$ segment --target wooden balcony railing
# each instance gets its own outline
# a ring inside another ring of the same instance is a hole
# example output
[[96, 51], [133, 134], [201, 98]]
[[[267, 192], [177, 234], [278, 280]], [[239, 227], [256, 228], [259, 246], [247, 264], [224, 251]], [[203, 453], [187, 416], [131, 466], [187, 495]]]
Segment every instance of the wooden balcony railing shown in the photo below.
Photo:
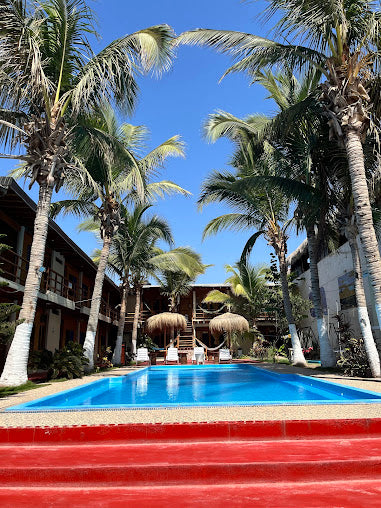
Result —
[[[152, 314], [151, 312], [145, 309], [143, 310], [141, 310], [139, 314], [139, 323], [144, 323]], [[134, 319], [134, 312], [127, 312], [126, 315], [125, 323], [128, 324], [132, 324]]]
[[[40, 292], [45, 293], [49, 291], [74, 302], [77, 307], [85, 307], [89, 308], [91, 303], [91, 292], [86, 288], [82, 288], [49, 267], [42, 275], [40, 287]], [[10, 250], [6, 250], [0, 256], [0, 275], [6, 279], [24, 286], [29, 266], [29, 261], [23, 258], [16, 253]], [[119, 319], [119, 312], [102, 299], [100, 309], [100, 313], [114, 321]]]

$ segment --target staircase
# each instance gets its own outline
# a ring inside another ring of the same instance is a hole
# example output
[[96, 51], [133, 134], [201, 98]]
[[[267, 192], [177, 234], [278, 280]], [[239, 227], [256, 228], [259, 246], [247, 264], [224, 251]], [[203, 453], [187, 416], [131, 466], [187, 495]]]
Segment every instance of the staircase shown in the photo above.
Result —
[[195, 344], [195, 342], [193, 336], [193, 330], [192, 323], [188, 321], [187, 324], [187, 328], [183, 331], [179, 337], [178, 342], [178, 348], [181, 349], [190, 349], [194, 348]]
[[16, 508], [36, 506], [43, 508], [110, 507], [134, 506], [141, 507], [250, 507], [257, 506], [282, 508], [313, 507], [379, 507], [381, 491], [381, 420], [319, 420], [315, 421], [222, 422], [204, 423], [106, 425], [90, 427], [0, 429], [0, 506]]

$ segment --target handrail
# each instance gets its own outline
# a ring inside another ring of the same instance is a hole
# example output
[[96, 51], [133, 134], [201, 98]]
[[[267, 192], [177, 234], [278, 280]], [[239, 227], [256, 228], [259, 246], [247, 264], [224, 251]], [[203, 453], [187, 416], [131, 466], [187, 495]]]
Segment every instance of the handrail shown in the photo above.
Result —
[[[47, 268], [45, 272], [43, 273], [39, 291], [43, 293], [49, 291], [63, 297], [76, 303], [88, 303], [82, 306], [90, 307], [90, 291], [78, 286], [63, 275], [57, 272], [51, 268]], [[29, 266], [29, 261], [11, 250], [7, 249], [0, 254], [1, 271], [0, 275], [6, 279], [24, 286]], [[101, 307], [101, 313], [106, 316], [114, 320], [118, 319], [118, 312], [111, 307], [102, 298]]]

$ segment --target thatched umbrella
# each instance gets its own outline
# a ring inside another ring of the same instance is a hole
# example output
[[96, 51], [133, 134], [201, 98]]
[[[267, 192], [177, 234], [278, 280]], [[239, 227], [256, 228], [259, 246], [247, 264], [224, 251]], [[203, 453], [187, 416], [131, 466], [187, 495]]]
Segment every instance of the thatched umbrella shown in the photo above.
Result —
[[171, 332], [175, 330], [185, 330], [187, 326], [187, 322], [186, 318], [182, 315], [177, 313], [168, 312], [165, 312], [152, 316], [147, 319], [146, 326], [148, 332], [164, 332], [165, 336], [167, 331]]
[[209, 328], [213, 336], [214, 335], [224, 333], [224, 332], [228, 334], [229, 340], [229, 347], [230, 345], [231, 334], [234, 332], [241, 332], [249, 331], [249, 323], [243, 316], [228, 312], [221, 315], [215, 317], [211, 320], [209, 324]]

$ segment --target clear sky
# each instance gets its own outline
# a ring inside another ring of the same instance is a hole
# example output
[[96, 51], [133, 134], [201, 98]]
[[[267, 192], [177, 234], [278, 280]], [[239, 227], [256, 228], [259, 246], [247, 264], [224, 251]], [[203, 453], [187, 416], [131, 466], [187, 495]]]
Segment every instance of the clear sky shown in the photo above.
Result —
[[[228, 168], [226, 163], [232, 150], [231, 144], [226, 140], [221, 140], [214, 144], [209, 144], [202, 138], [202, 124], [208, 115], [218, 108], [238, 116], [245, 116], [251, 113], [272, 114], [275, 110], [274, 104], [266, 98], [266, 93], [260, 85], [249, 86], [249, 81], [245, 75], [231, 75], [218, 84], [219, 79], [229, 64], [229, 58], [206, 48], [192, 47], [180, 47], [171, 70], [159, 80], [149, 77], [139, 79], [140, 97], [134, 116], [125, 120], [137, 125], [145, 124], [151, 132], [150, 149], [166, 139], [179, 133], [186, 144], [186, 159], [170, 159], [161, 177], [174, 181], [192, 193], [191, 198], [171, 197], [157, 203], [154, 211], [167, 219], [171, 226], [177, 246], [188, 245], [201, 253], [204, 263], [214, 265], [196, 282], [203, 283], [222, 282], [226, 277], [224, 265], [236, 262], [250, 233], [225, 232], [202, 241], [202, 230], [209, 220], [229, 210], [221, 205], [209, 205], [200, 213], [196, 206], [201, 184], [211, 170]], [[101, 40], [94, 43], [94, 50], [99, 50], [114, 39], [137, 30], [157, 24], [166, 23], [172, 26], [177, 34], [193, 28], [206, 28], [227, 29], [247, 32], [267, 36], [271, 25], [264, 26], [259, 19], [264, 3], [260, 1], [243, 3], [239, 0], [142, 0], [135, 2], [128, 0], [98, 0], [89, 3], [98, 16]], [[77, 233], [76, 228], [78, 221], [71, 217], [67, 218], [58, 217], [57, 222], [68, 235], [89, 255], [97, 245], [94, 237], [88, 233]], [[259, 240], [252, 254], [252, 263], [269, 264], [269, 248], [264, 240]], [[5, 176], [14, 163], [2, 160], [0, 174]], [[294, 234], [289, 241], [289, 253], [301, 242]], [[29, 193], [34, 200], [37, 196], [37, 185]]]

